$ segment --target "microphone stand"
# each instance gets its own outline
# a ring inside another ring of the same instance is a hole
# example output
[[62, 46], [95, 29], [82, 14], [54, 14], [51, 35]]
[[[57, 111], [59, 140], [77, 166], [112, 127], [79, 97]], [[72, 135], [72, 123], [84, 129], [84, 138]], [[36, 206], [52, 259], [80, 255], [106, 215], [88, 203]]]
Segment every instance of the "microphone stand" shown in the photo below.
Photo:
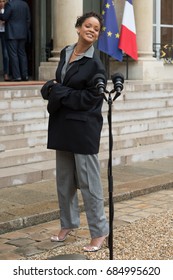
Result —
[[109, 134], [109, 150], [108, 169], [108, 182], [109, 200], [109, 235], [108, 239], [109, 251], [109, 259], [112, 260], [113, 260], [113, 228], [114, 212], [113, 193], [113, 183], [112, 164], [112, 154], [113, 144], [112, 125], [112, 107], [113, 101], [119, 97], [121, 93], [120, 91], [117, 91], [113, 99], [112, 98], [111, 94], [115, 92], [115, 90], [114, 89], [109, 92], [106, 90], [105, 92], [109, 94], [107, 99], [105, 95], [104, 98], [107, 101], [108, 105], [108, 116]]

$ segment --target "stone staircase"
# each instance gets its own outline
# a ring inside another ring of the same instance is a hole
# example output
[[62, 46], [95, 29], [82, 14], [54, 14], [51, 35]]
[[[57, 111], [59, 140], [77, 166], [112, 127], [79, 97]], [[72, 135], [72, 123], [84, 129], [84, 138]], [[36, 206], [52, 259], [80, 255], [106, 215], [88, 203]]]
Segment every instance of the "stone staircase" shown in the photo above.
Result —
[[[41, 84], [33, 84], [0, 86], [0, 188], [32, 183], [55, 178], [55, 152], [46, 149], [47, 135], [47, 127], [48, 115], [46, 111], [47, 102], [42, 99], [40, 93]], [[112, 116], [113, 150], [112, 154], [113, 160], [113, 165], [123, 165], [135, 162], [171, 156], [173, 155], [173, 83], [145, 83], [134, 81], [126, 81], [123, 92], [120, 97], [113, 102], [112, 109]], [[103, 111], [104, 123], [99, 156], [101, 167], [107, 167], [109, 144], [109, 129], [107, 120], [108, 104], [104, 101]], [[108, 90], [112, 89], [111, 83], [108, 83]]]
[[[114, 143], [112, 157], [113, 155], [113, 165], [120, 165], [130, 164], [134, 162], [156, 159], [173, 155], [173, 83], [168, 82], [160, 83], [152, 82], [151, 84], [147, 83], [143, 83], [135, 81], [126, 82], [124, 89], [120, 97], [114, 101], [113, 105], [112, 128]], [[105, 124], [102, 135], [102, 152], [100, 156], [101, 160], [106, 157], [107, 152], [103, 150], [107, 149], [108, 142], [107, 129], [105, 134], [106, 126]], [[104, 105], [104, 115], [106, 109]], [[106, 125], [106, 119], [103, 121]], [[110, 84], [108, 86], [109, 89]]]
[[50, 179], [55, 176], [54, 167], [54, 152], [46, 149], [47, 133], [47, 122], [48, 116], [46, 110], [46, 102], [41, 98], [40, 89], [42, 85], [38, 84], [32, 85], [22, 85], [18, 84], [17, 86], [12, 86], [0, 87], [0, 187], [5, 187], [25, 184]]

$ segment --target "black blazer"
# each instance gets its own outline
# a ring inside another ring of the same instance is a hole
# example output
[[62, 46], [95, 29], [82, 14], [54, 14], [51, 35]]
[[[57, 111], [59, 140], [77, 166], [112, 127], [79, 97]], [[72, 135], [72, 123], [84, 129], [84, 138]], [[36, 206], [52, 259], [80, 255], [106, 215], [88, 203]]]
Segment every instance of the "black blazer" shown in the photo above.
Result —
[[93, 57], [93, 58], [84, 57], [74, 63], [72, 67], [67, 72], [62, 84], [61, 81], [61, 71], [65, 61], [65, 49], [63, 49], [61, 53], [60, 60], [56, 73], [56, 79], [58, 83], [54, 85], [51, 89], [48, 100], [49, 123], [48, 132], [48, 148], [57, 150], [68, 151], [80, 154], [98, 154], [100, 142], [100, 137], [103, 121], [101, 110], [103, 102], [103, 96], [98, 94], [98, 92], [94, 84], [93, 79], [94, 75], [100, 73], [104, 74], [106, 81], [106, 74], [102, 63], [95, 51]]
[[29, 28], [31, 19], [30, 16], [30, 12], [28, 4], [25, 1], [21, 0], [13, 0], [11, 1], [6, 3], [5, 7], [4, 14], [0, 14], [0, 20], [4, 20], [5, 22], [5, 34], [7, 39], [27, 39], [27, 38], [29, 34]]

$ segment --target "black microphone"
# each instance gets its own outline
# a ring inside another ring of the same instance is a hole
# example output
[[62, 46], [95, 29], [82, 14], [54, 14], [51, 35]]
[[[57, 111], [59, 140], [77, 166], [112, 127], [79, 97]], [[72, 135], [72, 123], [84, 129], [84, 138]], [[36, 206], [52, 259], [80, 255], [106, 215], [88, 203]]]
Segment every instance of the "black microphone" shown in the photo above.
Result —
[[121, 93], [121, 92], [123, 89], [124, 78], [123, 74], [119, 73], [116, 73], [112, 75], [111, 78], [114, 85], [114, 89], [117, 93]]
[[96, 74], [93, 78], [93, 81], [94, 85], [97, 89], [98, 90], [98, 94], [101, 95], [104, 93], [105, 93], [106, 87], [106, 80], [105, 76], [101, 73]]

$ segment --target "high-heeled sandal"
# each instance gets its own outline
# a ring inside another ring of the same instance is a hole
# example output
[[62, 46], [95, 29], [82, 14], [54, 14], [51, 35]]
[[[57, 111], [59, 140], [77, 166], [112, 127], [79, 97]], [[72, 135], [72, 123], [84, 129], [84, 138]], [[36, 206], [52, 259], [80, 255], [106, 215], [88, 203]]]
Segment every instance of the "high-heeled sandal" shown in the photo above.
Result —
[[51, 237], [51, 241], [54, 242], [61, 242], [65, 241], [67, 237], [72, 231], [72, 229], [69, 229], [66, 233], [63, 238], [59, 238], [58, 235], [54, 235]]
[[106, 241], [106, 244], [108, 244], [108, 235], [107, 235], [105, 236], [104, 237], [104, 238], [100, 245], [97, 246], [91, 245], [90, 244], [83, 247], [83, 250], [86, 252], [96, 252], [101, 249], [105, 241]]

